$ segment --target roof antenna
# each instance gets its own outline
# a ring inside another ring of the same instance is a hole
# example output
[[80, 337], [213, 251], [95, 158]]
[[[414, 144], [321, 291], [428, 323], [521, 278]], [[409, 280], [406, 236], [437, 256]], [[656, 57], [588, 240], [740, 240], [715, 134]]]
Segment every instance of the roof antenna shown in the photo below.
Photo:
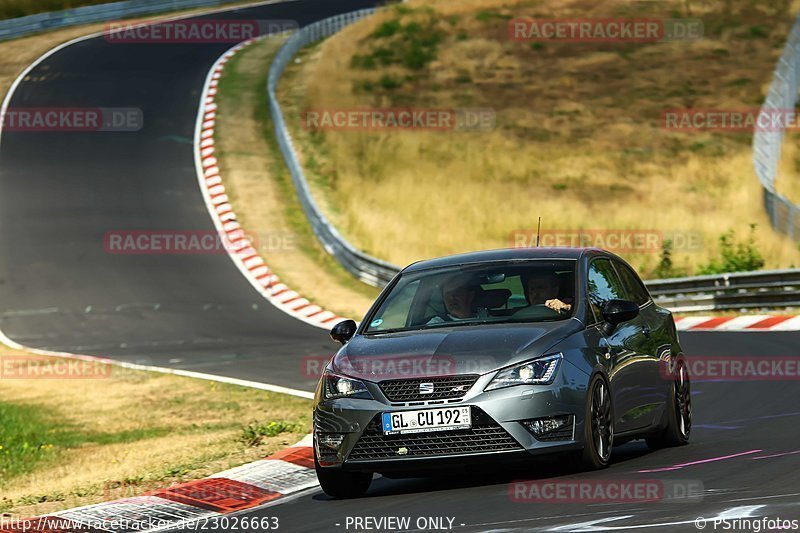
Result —
[[538, 248], [540, 245], [540, 238], [541, 220], [541, 216], [538, 217], [537, 236], [536, 247]]

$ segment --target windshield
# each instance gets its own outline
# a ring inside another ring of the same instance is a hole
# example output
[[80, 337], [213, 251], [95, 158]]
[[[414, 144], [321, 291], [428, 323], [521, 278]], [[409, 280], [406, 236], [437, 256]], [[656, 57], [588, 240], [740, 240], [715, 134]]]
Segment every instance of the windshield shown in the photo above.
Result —
[[489, 263], [427, 270], [403, 274], [376, 312], [369, 316], [365, 333], [375, 333], [458, 326], [487, 323], [532, 322], [563, 320], [572, 316], [575, 306], [575, 260], [532, 260], [523, 262], [503, 263]]

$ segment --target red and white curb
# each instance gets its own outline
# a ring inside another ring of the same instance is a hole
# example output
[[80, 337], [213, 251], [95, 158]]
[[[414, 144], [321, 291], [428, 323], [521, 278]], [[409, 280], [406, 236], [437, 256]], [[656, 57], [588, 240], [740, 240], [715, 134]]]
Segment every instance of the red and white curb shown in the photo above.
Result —
[[677, 331], [747, 331], [751, 332], [768, 331], [800, 331], [800, 316], [784, 315], [743, 315], [741, 316], [719, 316], [715, 317], [703, 316], [674, 317]]
[[228, 254], [239, 269], [260, 294], [277, 308], [298, 319], [315, 326], [328, 328], [343, 318], [314, 304], [285, 285], [269, 267], [267, 263], [247, 238], [247, 234], [238, 221], [234, 210], [229, 201], [215, 152], [215, 130], [217, 115], [216, 95], [225, 65], [236, 53], [264, 36], [245, 41], [235, 46], [220, 57], [209, 72], [202, 94], [195, 132], [195, 154], [198, 179], [208, 210], [217, 229], [229, 241]]
[[314, 465], [311, 438], [309, 434], [302, 441], [265, 459], [216, 474], [211, 477], [154, 491], [145, 495], [76, 508], [40, 517], [11, 522], [11, 527], [0, 525], [0, 533], [89, 531], [116, 532], [121, 530], [143, 532], [176, 528], [197, 521], [208, 521], [209, 525], [224, 524], [218, 520], [221, 516], [253, 508], [276, 500], [282, 497], [318, 486]]

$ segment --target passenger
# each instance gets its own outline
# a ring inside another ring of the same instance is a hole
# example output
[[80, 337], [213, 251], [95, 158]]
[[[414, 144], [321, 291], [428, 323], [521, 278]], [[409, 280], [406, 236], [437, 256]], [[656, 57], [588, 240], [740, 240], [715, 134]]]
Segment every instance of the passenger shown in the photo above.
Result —
[[572, 307], [571, 303], [565, 302], [558, 298], [560, 290], [560, 284], [558, 276], [553, 272], [534, 271], [525, 277], [524, 282], [525, 296], [530, 306], [537, 305], [542, 305], [560, 314], [571, 311]]
[[462, 275], [458, 275], [450, 278], [442, 284], [442, 296], [446, 312], [446, 316], [434, 316], [426, 324], [437, 324], [446, 322], [464, 320], [474, 318], [477, 316], [476, 301], [477, 288], [470, 278]]

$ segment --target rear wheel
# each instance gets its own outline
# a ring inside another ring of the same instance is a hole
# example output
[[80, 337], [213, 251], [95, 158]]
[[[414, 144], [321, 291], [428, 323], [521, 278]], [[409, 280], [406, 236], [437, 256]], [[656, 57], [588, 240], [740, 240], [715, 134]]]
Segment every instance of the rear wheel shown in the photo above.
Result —
[[365, 494], [371, 484], [373, 473], [355, 472], [350, 472], [337, 469], [321, 467], [318, 461], [315, 446], [314, 457], [316, 474], [321, 487], [325, 493], [332, 497], [342, 499], [362, 497]]
[[653, 449], [684, 445], [688, 443], [691, 430], [692, 416], [690, 381], [688, 370], [684, 361], [678, 361], [675, 378], [672, 384], [672, 397], [667, 406], [667, 426], [662, 432], [655, 436], [646, 439], [647, 445]]
[[600, 469], [608, 466], [614, 439], [613, 418], [613, 407], [609, 387], [602, 376], [596, 375], [590, 383], [589, 392], [587, 396], [584, 429], [584, 448], [581, 461], [584, 469]]

